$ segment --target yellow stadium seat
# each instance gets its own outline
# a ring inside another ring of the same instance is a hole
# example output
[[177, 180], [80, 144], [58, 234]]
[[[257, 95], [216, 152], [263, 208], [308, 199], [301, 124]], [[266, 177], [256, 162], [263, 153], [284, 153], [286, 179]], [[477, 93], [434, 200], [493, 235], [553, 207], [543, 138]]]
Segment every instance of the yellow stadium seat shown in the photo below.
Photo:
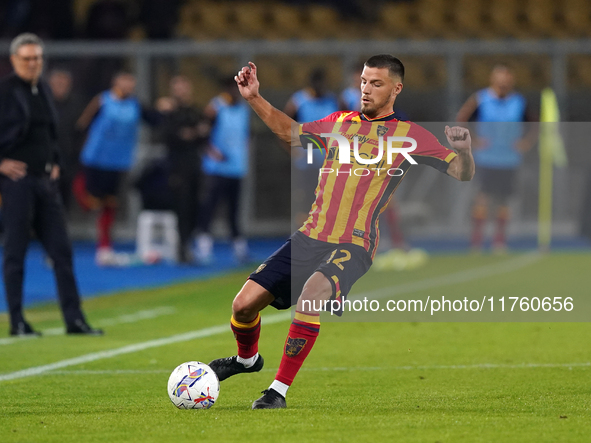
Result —
[[405, 38], [420, 37], [420, 31], [417, 27], [416, 20], [416, 11], [412, 3], [389, 3], [384, 5], [381, 10], [380, 20], [371, 36], [377, 38], [384, 38], [388, 39], [395, 38]]
[[302, 13], [298, 8], [287, 5], [278, 4], [272, 6], [270, 9], [270, 17], [271, 25], [270, 32], [281, 38], [286, 38], [286, 39], [299, 37], [303, 33]]
[[527, 0], [525, 6], [525, 13], [529, 27], [532, 33], [531, 37], [540, 38], [546, 38], [553, 37], [560, 38], [566, 37], [564, 30], [560, 28], [556, 20], [556, 3], [552, 0]]
[[191, 36], [198, 39], [225, 39], [233, 37], [232, 33], [234, 29], [230, 25], [231, 10], [232, 5], [225, 3], [220, 3], [209, 2], [205, 3], [198, 3], [193, 6], [191, 10], [192, 19], [194, 28], [191, 31]]
[[261, 87], [273, 89], [280, 89], [284, 86], [285, 78], [283, 74], [282, 64], [277, 62], [277, 58], [266, 56], [259, 58], [258, 56], [256, 62], [258, 70], [258, 77], [262, 86]]
[[446, 60], [442, 57], [430, 57], [424, 60], [424, 71], [428, 81], [430, 88], [443, 88], [446, 86], [447, 78]]
[[236, 2], [232, 8], [232, 21], [235, 25], [234, 30], [241, 38], [247, 38], [254, 39], [263, 38], [267, 36], [269, 29], [269, 21], [268, 6], [259, 2]]
[[291, 71], [291, 80], [290, 84], [294, 90], [306, 87], [310, 85], [310, 75], [315, 69], [320, 68], [324, 69], [326, 77], [326, 86], [328, 90], [337, 91], [342, 85], [343, 80], [340, 59], [335, 57], [302, 56], [304, 57], [293, 57], [285, 61], [284, 65]]
[[495, 0], [489, 3], [489, 14], [491, 22], [491, 28], [494, 30], [498, 37], [507, 37], [524, 38], [530, 36], [525, 27], [526, 23], [522, 20], [523, 16], [523, 12], [521, 8], [521, 4], [513, 0]]
[[464, 77], [465, 87], [470, 91], [488, 86], [492, 64], [489, 62], [475, 59], [467, 58], [464, 63]]
[[453, 26], [462, 34], [464, 38], [491, 38], [495, 35], [491, 32], [489, 24], [485, 20], [484, 0], [457, 0], [452, 3], [450, 11], [451, 19]]
[[448, 8], [445, 0], [416, 0], [413, 6], [415, 7], [417, 21], [416, 25], [422, 37], [428, 38], [441, 37], [451, 38], [457, 36], [457, 31], [448, 25], [447, 18]]
[[529, 89], [540, 90], [547, 86], [551, 83], [551, 65], [549, 60], [543, 56], [532, 56], [520, 61], [520, 63], [513, 63], [512, 65], [516, 72], [516, 82], [518, 87], [522, 89]]
[[291, 82], [294, 91], [301, 88], [307, 87], [309, 83], [309, 78], [311, 70], [310, 64], [308, 60], [304, 59], [291, 59], [289, 63], [284, 66], [290, 66], [289, 70], [291, 75]]
[[573, 57], [572, 63], [569, 64], [569, 82], [571, 87], [578, 88], [591, 88], [591, 59], [587, 56], [579, 56], [577, 57]]
[[177, 35], [187, 37], [192, 37], [195, 28], [198, 24], [200, 20], [199, 5], [195, 2], [188, 2], [180, 8], [179, 15], [179, 22], [177, 26]]
[[565, 29], [571, 37], [578, 37], [591, 36], [591, 3], [587, 0], [562, 0], [560, 3], [559, 11], [563, 17]]
[[335, 38], [347, 36], [347, 26], [339, 16], [338, 12], [333, 8], [320, 5], [313, 5], [305, 9], [304, 17], [306, 31], [301, 37], [309, 39], [328, 38]]
[[404, 83], [405, 87], [413, 89], [421, 89], [430, 88], [430, 84], [427, 76], [425, 63], [420, 60], [412, 58], [404, 58], [403, 56], [402, 61], [405, 67], [405, 78]]
[[533, 58], [515, 57], [511, 58], [503, 57], [470, 57], [465, 59], [464, 70], [465, 85], [467, 89], [472, 90], [483, 88], [488, 86], [490, 82], [490, 75], [493, 68], [496, 64], [501, 63], [508, 64], [515, 74], [516, 84], [517, 88], [527, 88], [540, 89], [545, 86], [549, 80], [546, 76], [545, 72], [550, 72], [549, 68], [545, 66], [540, 70], [540, 64], [543, 64], [544, 60], [539, 58]]

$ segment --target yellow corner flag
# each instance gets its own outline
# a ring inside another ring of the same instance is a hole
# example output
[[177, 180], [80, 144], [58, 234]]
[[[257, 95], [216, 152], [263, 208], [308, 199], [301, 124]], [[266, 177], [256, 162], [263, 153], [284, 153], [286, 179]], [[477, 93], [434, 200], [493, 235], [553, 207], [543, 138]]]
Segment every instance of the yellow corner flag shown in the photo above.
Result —
[[545, 88], [541, 94], [540, 136], [539, 141], [540, 170], [539, 183], [539, 203], [538, 226], [538, 247], [542, 250], [548, 250], [550, 246], [552, 225], [552, 212], [553, 166], [564, 167], [567, 165], [567, 158], [564, 144], [559, 131], [560, 114], [555, 93], [551, 88]]

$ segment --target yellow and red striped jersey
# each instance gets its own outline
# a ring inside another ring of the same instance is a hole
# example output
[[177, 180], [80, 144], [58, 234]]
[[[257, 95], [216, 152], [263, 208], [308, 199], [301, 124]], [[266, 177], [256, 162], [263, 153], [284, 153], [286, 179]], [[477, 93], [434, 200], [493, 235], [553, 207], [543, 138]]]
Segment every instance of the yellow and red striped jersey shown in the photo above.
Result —
[[[299, 230], [311, 238], [330, 243], [352, 243], [364, 247], [374, 257], [379, 240], [378, 218], [387, 206], [394, 192], [412, 165], [402, 153], [393, 153], [391, 165], [384, 147], [381, 160], [373, 164], [365, 164], [366, 161], [374, 161], [379, 155], [378, 142], [381, 136], [385, 142], [388, 136], [413, 138], [417, 144], [415, 151], [408, 153], [416, 163], [429, 165], [445, 173], [450, 162], [456, 157], [456, 153], [440, 144], [436, 137], [420, 125], [411, 122], [396, 120], [394, 113], [374, 119], [369, 119], [359, 112], [339, 111], [320, 120], [300, 125], [300, 137], [305, 148], [312, 135], [325, 152], [324, 163], [319, 172], [318, 184], [315, 191], [315, 199], [307, 219]], [[320, 137], [322, 133], [332, 133], [342, 135], [351, 141], [357, 136], [358, 144], [358, 155], [364, 162], [357, 161], [351, 148], [350, 163], [339, 163], [338, 144], [334, 138]], [[403, 142], [398, 142], [398, 147], [402, 147]]]

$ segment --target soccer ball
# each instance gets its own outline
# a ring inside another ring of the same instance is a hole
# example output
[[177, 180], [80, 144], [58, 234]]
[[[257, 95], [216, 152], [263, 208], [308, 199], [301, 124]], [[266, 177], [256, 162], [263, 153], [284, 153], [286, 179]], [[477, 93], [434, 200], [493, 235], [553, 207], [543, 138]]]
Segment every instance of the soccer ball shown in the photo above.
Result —
[[219, 395], [220, 385], [217, 376], [209, 366], [204, 363], [196, 361], [191, 361], [179, 365], [171, 374], [168, 381], [168, 394], [171, 401], [178, 409], [207, 409], [214, 405]]

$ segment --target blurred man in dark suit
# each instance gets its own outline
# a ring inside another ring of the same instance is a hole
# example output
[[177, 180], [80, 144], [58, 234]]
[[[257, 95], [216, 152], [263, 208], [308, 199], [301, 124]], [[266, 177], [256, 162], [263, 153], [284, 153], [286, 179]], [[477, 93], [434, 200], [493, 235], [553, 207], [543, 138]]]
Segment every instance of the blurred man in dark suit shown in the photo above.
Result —
[[26, 33], [18, 36], [11, 42], [10, 51], [14, 73], [0, 81], [0, 186], [5, 234], [3, 273], [11, 325], [10, 334], [17, 336], [40, 335], [25, 321], [22, 308], [22, 294], [25, 256], [33, 229], [53, 263], [58, 290], [60, 305], [69, 334], [101, 335], [102, 331], [90, 327], [86, 321], [80, 305], [80, 299], [72, 265], [72, 250], [65, 223], [63, 207], [60, 200], [57, 182], [60, 172], [57, 144], [56, 113], [49, 88], [41, 79], [43, 64], [43, 43], [35, 34]]

